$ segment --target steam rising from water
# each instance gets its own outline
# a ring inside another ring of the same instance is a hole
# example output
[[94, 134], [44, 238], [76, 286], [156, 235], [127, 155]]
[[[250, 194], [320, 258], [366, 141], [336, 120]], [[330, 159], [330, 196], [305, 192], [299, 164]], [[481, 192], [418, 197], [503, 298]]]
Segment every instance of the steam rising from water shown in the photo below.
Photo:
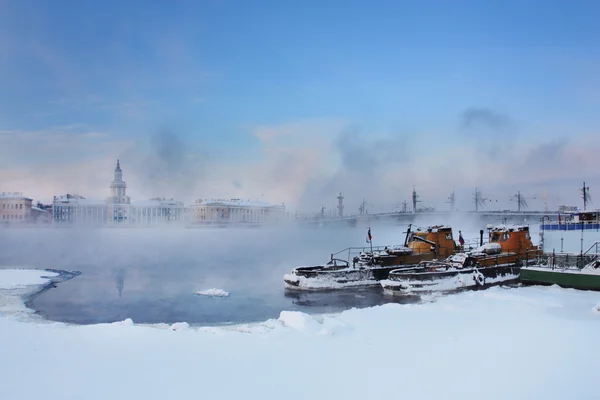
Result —
[[[266, 319], [278, 315], [279, 311], [296, 307], [284, 294], [283, 275], [296, 266], [318, 264], [328, 261], [330, 254], [351, 246], [369, 246], [365, 241], [367, 225], [371, 227], [374, 246], [403, 244], [407, 224], [400, 225], [392, 221], [380, 222], [370, 221], [356, 227], [326, 228], [293, 226], [249, 229], [199, 229], [161, 228], [93, 229], [89, 228], [57, 229], [0, 229], [0, 242], [4, 246], [0, 256], [0, 267], [27, 266], [81, 271], [82, 275], [40, 296], [45, 312], [57, 318], [69, 319], [73, 314], [77, 314], [79, 323], [86, 315], [92, 321], [130, 318], [156, 322], [204, 317], [208, 320], [221, 322], [240, 319]], [[439, 218], [418, 219], [412, 227], [444, 223], [452, 225], [455, 239], [461, 229], [466, 240], [478, 238], [479, 229], [485, 229], [485, 223], [476, 219], [463, 221], [449, 217], [445, 221]], [[207, 288], [218, 288], [230, 292], [229, 303], [200, 303], [194, 292]], [[537, 241], [537, 226], [532, 226], [532, 237]]]

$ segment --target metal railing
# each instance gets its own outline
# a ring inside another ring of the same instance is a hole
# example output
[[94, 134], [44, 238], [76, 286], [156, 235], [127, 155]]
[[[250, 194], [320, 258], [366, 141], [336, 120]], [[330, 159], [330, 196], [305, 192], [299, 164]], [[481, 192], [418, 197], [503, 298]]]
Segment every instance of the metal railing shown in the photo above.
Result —
[[595, 241], [585, 252], [577, 253], [557, 252], [553, 251], [552, 253], [544, 253], [541, 257], [540, 264], [549, 266], [550, 268], [566, 269], [570, 268], [581, 269], [590, 263], [600, 258], [600, 241]]

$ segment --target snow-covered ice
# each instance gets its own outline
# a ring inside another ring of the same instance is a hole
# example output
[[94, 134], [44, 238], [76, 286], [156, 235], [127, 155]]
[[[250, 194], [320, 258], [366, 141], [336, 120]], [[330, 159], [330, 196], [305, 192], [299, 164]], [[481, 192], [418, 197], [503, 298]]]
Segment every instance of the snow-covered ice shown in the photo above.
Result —
[[48, 283], [50, 280], [49, 278], [58, 276], [57, 272], [46, 271], [42, 271], [34, 269], [0, 269], [0, 289], [21, 289], [31, 285], [40, 285]]
[[[38, 318], [16, 318], [9, 307], [0, 308], [0, 391], [3, 399], [163, 399], [168, 398], [337, 399], [380, 399], [396, 397], [420, 399], [600, 399], [597, 377], [600, 360], [595, 354], [600, 328], [600, 313], [595, 311], [600, 301], [600, 293], [552, 287], [496, 288], [441, 297], [430, 303], [408, 305], [392, 304], [365, 309], [351, 309], [339, 314], [312, 316], [304, 313], [283, 311], [278, 318], [261, 323], [218, 327], [194, 327], [182, 322], [175, 324], [140, 325], [129, 319], [117, 323], [78, 326], [61, 323], [40, 323]], [[45, 271], [12, 272], [9, 279], [0, 277], [0, 302], [23, 308], [19, 287], [44, 284]]]
[[205, 296], [218, 297], [225, 297], [229, 296], [229, 292], [226, 291], [222, 289], [214, 288], [210, 288], [212, 289], [200, 290], [202, 291], [197, 291], [196, 294]]

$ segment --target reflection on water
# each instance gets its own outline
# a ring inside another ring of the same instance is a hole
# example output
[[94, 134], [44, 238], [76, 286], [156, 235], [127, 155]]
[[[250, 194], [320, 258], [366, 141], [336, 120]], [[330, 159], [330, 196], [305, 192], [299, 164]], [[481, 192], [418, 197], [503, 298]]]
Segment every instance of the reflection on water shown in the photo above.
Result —
[[116, 270], [115, 277], [115, 281], [117, 290], [120, 298], [122, 297], [122, 293], [123, 291], [126, 272], [127, 271], [123, 268], [119, 268]]
[[[20, 265], [81, 271], [81, 275], [41, 294], [31, 304], [44, 316], [52, 320], [84, 324], [117, 321], [130, 318], [139, 323], [171, 323], [185, 321], [192, 324], [220, 324], [259, 321], [278, 317], [281, 310], [299, 310], [311, 313], [333, 312], [354, 307], [367, 307], [403, 299], [384, 297], [379, 288], [325, 292], [297, 292], [284, 289], [283, 276], [295, 266], [326, 262], [331, 253], [352, 245], [363, 246], [366, 229], [360, 226], [355, 228], [318, 229], [301, 229], [264, 228], [258, 229], [86, 229], [22, 229], [0, 230], [0, 241], [4, 247], [0, 255], [0, 265]], [[391, 245], [403, 243], [406, 226], [372, 225], [373, 245]], [[195, 295], [196, 291], [219, 287], [231, 293], [228, 297], [211, 297]], [[462, 225], [463, 235], [470, 230]]]

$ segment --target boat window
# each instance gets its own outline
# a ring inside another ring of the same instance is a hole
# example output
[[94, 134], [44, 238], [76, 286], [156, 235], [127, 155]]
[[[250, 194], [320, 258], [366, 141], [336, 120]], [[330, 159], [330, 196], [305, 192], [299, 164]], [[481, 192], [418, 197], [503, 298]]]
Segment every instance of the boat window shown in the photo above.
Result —
[[509, 237], [509, 234], [505, 232], [506, 233], [503, 233], [502, 237], [502, 241], [506, 241]]
[[447, 233], [445, 237], [447, 241], [448, 240], [452, 240], [452, 233]]
[[498, 236], [499, 235], [495, 234], [491, 236], [490, 242], [497, 242], [498, 240]]

